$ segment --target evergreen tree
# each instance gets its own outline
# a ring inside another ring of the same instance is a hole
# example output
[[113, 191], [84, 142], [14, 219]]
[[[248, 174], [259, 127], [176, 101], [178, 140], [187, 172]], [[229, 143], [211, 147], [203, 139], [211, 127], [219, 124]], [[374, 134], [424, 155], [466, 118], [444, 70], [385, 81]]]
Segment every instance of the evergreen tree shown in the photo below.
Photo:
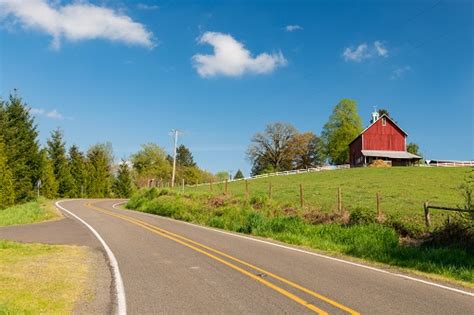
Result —
[[18, 202], [24, 201], [34, 197], [34, 186], [40, 175], [40, 159], [39, 148], [37, 140], [38, 135], [34, 121], [29, 112], [29, 108], [25, 105], [20, 97], [15, 94], [9, 96], [9, 100], [2, 107], [0, 121], [1, 126], [0, 131], [2, 133], [5, 146], [5, 152], [7, 160], [7, 164], [12, 172], [15, 195], [15, 201]]
[[85, 191], [84, 191], [86, 183], [86, 178], [85, 159], [84, 155], [75, 144], [69, 149], [69, 167], [70, 171], [73, 181], [73, 188], [71, 193], [71, 197], [84, 197]]
[[113, 185], [113, 190], [116, 196], [122, 198], [129, 198], [132, 192], [132, 181], [129, 167], [124, 159], [122, 162], [119, 166], [118, 171], [118, 173]]
[[87, 171], [86, 186], [87, 196], [90, 197], [99, 198], [108, 197], [110, 192], [111, 174], [111, 153], [107, 145], [101, 144], [97, 144], [90, 148], [87, 154], [86, 171]]
[[353, 100], [347, 99], [343, 99], [334, 108], [328, 122], [324, 125], [321, 137], [324, 145], [325, 151], [331, 163], [336, 164], [344, 164], [349, 162], [349, 153], [348, 144], [362, 131], [362, 126], [361, 119], [357, 111], [357, 103]]
[[5, 152], [5, 146], [3, 140], [3, 138], [0, 134], [0, 209], [8, 207], [14, 204], [15, 200], [14, 190], [13, 183], [13, 177], [11, 171], [8, 166], [7, 159]]
[[58, 183], [55, 178], [53, 166], [51, 160], [49, 160], [46, 149], [40, 151], [41, 157], [41, 173], [40, 178], [41, 182], [40, 193], [43, 197], [45, 197], [49, 199], [53, 199], [57, 197], [58, 191]]
[[47, 140], [49, 158], [52, 163], [55, 177], [58, 184], [58, 193], [60, 197], [69, 197], [73, 195], [74, 183], [73, 179], [71, 175], [67, 158], [66, 153], [65, 144], [63, 140], [63, 132], [59, 129], [55, 129], [51, 134], [51, 138]]
[[176, 161], [178, 166], [191, 167], [193, 167], [197, 165], [194, 161], [193, 156], [191, 152], [186, 146], [182, 145], [180, 145], [177, 149]]
[[234, 180], [237, 179], [243, 179], [244, 177], [244, 176], [241, 170], [239, 169], [236, 173], [233, 178]]

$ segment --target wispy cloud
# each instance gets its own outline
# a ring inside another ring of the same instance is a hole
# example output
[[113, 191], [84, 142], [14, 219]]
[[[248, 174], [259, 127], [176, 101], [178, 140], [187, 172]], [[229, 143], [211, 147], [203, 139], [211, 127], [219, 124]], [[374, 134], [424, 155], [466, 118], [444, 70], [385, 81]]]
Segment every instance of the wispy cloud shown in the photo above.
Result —
[[138, 9], [143, 10], [150, 11], [154, 10], [158, 10], [160, 7], [158, 5], [154, 4], [152, 4], [138, 3], [137, 6]]
[[355, 47], [348, 47], [344, 49], [342, 56], [345, 61], [349, 61], [360, 62], [364, 60], [376, 57], [388, 57], [388, 50], [383, 42], [379, 41], [375, 41], [371, 46], [367, 45], [367, 43], [362, 43]]
[[37, 30], [50, 35], [53, 39], [51, 44], [54, 49], [59, 49], [62, 40], [76, 41], [96, 39], [103, 39], [151, 48], [155, 46], [152, 33], [146, 29], [144, 25], [133, 21], [130, 17], [105, 7], [93, 5], [83, 1], [77, 1], [63, 6], [59, 5], [59, 1], [35, 0], [0, 0], [0, 19], [10, 19], [27, 29]]
[[394, 80], [399, 79], [405, 75], [405, 74], [411, 70], [411, 67], [409, 66], [401, 66], [403, 67], [398, 67], [392, 71], [392, 73], [390, 77], [390, 79]]
[[278, 67], [287, 65], [287, 61], [281, 52], [269, 54], [267, 53], [262, 53], [253, 58], [251, 52], [244, 47], [244, 45], [236, 40], [230, 35], [217, 32], [206, 32], [197, 40], [201, 44], [208, 44], [213, 46], [214, 51], [212, 55], [195, 54], [192, 58], [194, 66], [201, 77], [211, 77], [219, 75], [230, 76], [240, 76], [247, 73], [262, 74], [270, 73]]
[[43, 116], [51, 119], [58, 120], [63, 120], [64, 118], [64, 116], [59, 112], [56, 109], [50, 110], [49, 111], [45, 109], [41, 108], [30, 108], [30, 113], [33, 115], [39, 116]]
[[285, 30], [288, 32], [293, 32], [298, 30], [302, 30], [303, 29], [300, 25], [296, 25], [296, 24], [294, 25], [289, 25], [285, 26]]

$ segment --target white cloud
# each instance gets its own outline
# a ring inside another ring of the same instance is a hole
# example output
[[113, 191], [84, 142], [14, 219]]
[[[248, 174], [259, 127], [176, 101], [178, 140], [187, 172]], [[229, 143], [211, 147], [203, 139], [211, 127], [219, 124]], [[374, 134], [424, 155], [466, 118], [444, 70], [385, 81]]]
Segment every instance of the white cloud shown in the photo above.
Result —
[[30, 114], [38, 116], [43, 116], [51, 119], [60, 120], [64, 119], [64, 116], [59, 112], [55, 109], [54, 109], [50, 111], [40, 108], [30, 108]]
[[278, 67], [287, 65], [287, 61], [281, 52], [270, 54], [266, 53], [262, 53], [253, 58], [250, 51], [245, 48], [243, 44], [237, 41], [230, 35], [224, 34], [217, 32], [206, 32], [197, 40], [201, 44], [208, 44], [212, 46], [215, 52], [211, 55], [196, 54], [192, 58], [194, 66], [201, 77], [210, 77], [218, 75], [233, 76], [240, 76], [246, 73], [264, 74], [269, 73]]
[[406, 74], [406, 72], [410, 71], [411, 70], [410, 66], [402, 66], [404, 67], [399, 67], [393, 70], [393, 71], [390, 78], [393, 80], [399, 79], [400, 78]]
[[152, 48], [155, 46], [152, 39], [153, 34], [146, 29], [142, 24], [135, 22], [129, 17], [113, 10], [105, 7], [96, 6], [83, 1], [74, 2], [63, 6], [58, 5], [59, 1], [35, 0], [0, 0], [0, 18], [4, 19], [10, 17], [15, 22], [27, 29], [37, 30], [52, 36], [52, 48], [59, 49], [62, 39], [73, 41], [96, 39], [104, 39]]
[[285, 29], [287, 32], [291, 32], [299, 30], [300, 30], [304, 29], [299, 25], [287, 25], [285, 28]]
[[381, 41], [376, 41], [370, 46], [365, 43], [359, 44], [356, 48], [352, 47], [348, 47], [344, 49], [342, 56], [345, 61], [349, 61], [360, 62], [366, 59], [377, 57], [388, 57], [388, 50], [385, 46]]
[[384, 57], [388, 57], [388, 51], [387, 49], [382, 42], [379, 41], [375, 41], [374, 44], [374, 46], [378, 55]]
[[160, 7], [158, 5], [152, 4], [138, 3], [137, 6], [138, 9], [142, 10], [146, 10], [150, 11], [153, 10], [158, 10]]

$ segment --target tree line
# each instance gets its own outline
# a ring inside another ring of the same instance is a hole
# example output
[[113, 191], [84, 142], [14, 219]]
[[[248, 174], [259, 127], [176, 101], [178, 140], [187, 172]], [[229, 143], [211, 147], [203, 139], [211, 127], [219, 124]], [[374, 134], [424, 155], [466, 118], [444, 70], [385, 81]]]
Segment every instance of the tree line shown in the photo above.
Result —
[[[0, 100], [0, 209], [36, 198], [37, 194], [50, 199], [59, 198], [84, 198], [129, 197], [136, 187], [157, 185], [160, 180], [163, 186], [168, 185], [171, 179], [172, 157], [166, 153], [164, 149], [155, 144], [146, 144], [128, 160], [124, 159], [119, 163], [115, 163], [112, 145], [108, 143], [101, 143], [93, 145], [84, 153], [75, 144], [67, 148], [63, 132], [59, 129], [53, 130], [44, 147], [39, 144], [37, 127], [29, 108], [15, 91], [6, 101]], [[176, 178], [178, 182], [192, 183], [210, 181], [213, 175], [200, 169], [196, 164], [189, 149], [183, 145], [177, 147], [177, 167]]]
[[[356, 101], [349, 99], [342, 99], [334, 108], [319, 137], [312, 132], [300, 132], [291, 124], [279, 122], [267, 125], [264, 131], [255, 134], [247, 151], [247, 156], [252, 166], [252, 175], [283, 171], [316, 167], [329, 163], [335, 165], [347, 164], [349, 160], [349, 143], [359, 135], [363, 129], [362, 120], [358, 113]], [[406, 145], [408, 152], [419, 155], [419, 146], [414, 143], [410, 143]], [[380, 116], [384, 114], [390, 116], [387, 109], [378, 110]]]

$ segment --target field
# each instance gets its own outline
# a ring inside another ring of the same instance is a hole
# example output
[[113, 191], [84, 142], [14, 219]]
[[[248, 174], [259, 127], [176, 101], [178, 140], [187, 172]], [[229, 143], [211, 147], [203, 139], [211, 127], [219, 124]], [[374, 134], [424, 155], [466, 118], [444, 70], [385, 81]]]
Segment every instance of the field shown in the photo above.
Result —
[[[463, 200], [460, 186], [468, 175], [473, 173], [471, 168], [456, 168], [394, 167], [392, 168], [364, 168], [346, 169], [257, 179], [248, 181], [250, 196], [267, 196], [269, 191], [269, 183], [272, 187], [272, 200], [279, 204], [296, 207], [300, 205], [299, 185], [303, 184], [305, 205], [326, 212], [334, 212], [337, 208], [337, 202], [338, 188], [341, 187], [343, 208], [349, 210], [359, 208], [376, 210], [376, 193], [379, 192], [381, 197], [381, 209], [383, 213], [407, 219], [420, 226], [424, 225], [423, 204], [426, 200], [433, 204], [452, 206], [463, 205]], [[186, 191], [216, 195], [224, 193], [224, 184], [214, 184], [212, 194], [209, 186], [187, 187]], [[228, 192], [237, 197], [245, 197], [245, 181], [228, 183]], [[433, 211], [433, 221], [436, 227], [446, 219], [447, 213], [440, 211]]]
[[52, 202], [45, 199], [41, 199], [38, 201], [32, 201], [27, 203], [14, 206], [0, 211], [0, 226], [6, 226], [22, 224], [27, 224], [40, 222], [52, 220], [57, 219], [61, 216], [59, 213], [52, 203]]
[[[455, 206], [463, 204], [462, 192], [459, 187], [470, 173], [470, 169], [398, 168], [377, 169], [364, 168], [275, 177], [249, 181], [250, 196], [245, 198], [245, 182], [228, 183], [228, 194], [224, 196], [224, 184], [214, 185], [211, 193], [209, 186], [186, 187], [184, 193], [180, 189], [168, 190], [149, 189], [137, 192], [127, 204], [127, 208], [232, 231], [260, 236], [336, 254], [343, 254], [374, 262], [381, 263], [458, 281], [470, 286], [474, 284], [474, 227], [471, 220], [451, 214], [451, 223], [447, 224], [446, 213], [433, 212], [433, 225], [431, 229], [425, 228], [422, 203], [427, 200], [433, 203]], [[382, 196], [382, 216], [375, 213], [375, 195], [378, 191]], [[343, 211], [337, 211], [337, 192], [339, 186], [343, 191]], [[306, 203], [304, 207], [299, 206], [299, 183], [304, 186]], [[272, 185], [272, 200], [268, 194], [270, 181]]]

